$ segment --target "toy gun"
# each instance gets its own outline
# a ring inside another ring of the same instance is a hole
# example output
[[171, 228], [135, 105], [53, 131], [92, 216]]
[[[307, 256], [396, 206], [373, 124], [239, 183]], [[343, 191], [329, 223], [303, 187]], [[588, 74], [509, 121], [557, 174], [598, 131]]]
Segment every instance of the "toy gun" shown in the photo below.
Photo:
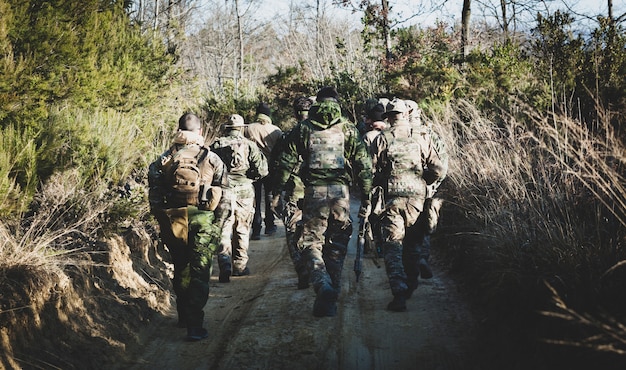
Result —
[[363, 264], [363, 258], [365, 245], [365, 241], [367, 225], [367, 218], [360, 218], [359, 223], [359, 230], [358, 235], [356, 255], [354, 263], [354, 270], [356, 277], [356, 281], [358, 282], [362, 272]]

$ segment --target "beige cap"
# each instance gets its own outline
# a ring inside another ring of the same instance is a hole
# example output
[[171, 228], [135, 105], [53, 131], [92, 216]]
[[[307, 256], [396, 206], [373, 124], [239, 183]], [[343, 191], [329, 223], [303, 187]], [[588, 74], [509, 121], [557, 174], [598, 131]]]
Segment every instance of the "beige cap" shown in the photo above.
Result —
[[233, 114], [229, 116], [228, 120], [229, 121], [225, 123], [225, 127], [243, 127], [244, 125], [244, 121], [243, 117], [237, 114]]
[[403, 100], [396, 98], [395, 98], [387, 104], [386, 109], [386, 114], [393, 113], [403, 113], [408, 112], [408, 108], [406, 104]]

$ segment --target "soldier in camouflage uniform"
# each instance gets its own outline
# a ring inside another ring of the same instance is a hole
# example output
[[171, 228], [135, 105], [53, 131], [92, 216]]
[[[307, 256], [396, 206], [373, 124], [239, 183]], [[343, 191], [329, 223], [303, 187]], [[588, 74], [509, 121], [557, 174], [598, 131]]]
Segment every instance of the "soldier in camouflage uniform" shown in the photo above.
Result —
[[[159, 222], [161, 239], [170, 252], [174, 266], [173, 288], [175, 292], [179, 327], [187, 327], [188, 340], [199, 340], [208, 337], [208, 331], [203, 328], [204, 308], [208, 298], [213, 255], [219, 246], [220, 230], [214, 221], [214, 210], [220, 200], [224, 188], [228, 185], [227, 170], [224, 164], [218, 156], [204, 147], [200, 118], [192, 114], [184, 114], [179, 121], [179, 128], [174, 139], [173, 145], [149, 166], [149, 199], [151, 212]], [[168, 173], [180, 159], [183, 152], [191, 153], [198, 162], [193, 167], [198, 170], [200, 181], [197, 193], [191, 186], [193, 192], [182, 196], [176, 189]]]
[[372, 183], [371, 161], [361, 137], [354, 124], [342, 117], [337, 91], [331, 87], [324, 87], [318, 92], [315, 103], [309, 112], [309, 118], [298, 123], [286, 137], [283, 151], [279, 157], [276, 177], [275, 190], [280, 193], [302, 157], [302, 168], [300, 172], [305, 188], [303, 216], [303, 256], [307, 262], [311, 275], [310, 281], [317, 296], [313, 308], [313, 315], [317, 317], [336, 315], [342, 269], [352, 231], [352, 222], [350, 216], [349, 190], [353, 172], [361, 194], [367, 194], [361, 201], [360, 216], [367, 217], [370, 206], [369, 196]]
[[[302, 255], [303, 246], [302, 237], [303, 230], [302, 215], [302, 209], [304, 198], [304, 185], [299, 175], [300, 165], [298, 164], [292, 172], [290, 177], [284, 187], [284, 199], [283, 222], [285, 226], [287, 247], [298, 277], [298, 289], [305, 289], [309, 287], [309, 279], [310, 275], [307, 267]], [[311, 98], [302, 96], [295, 99], [293, 103], [294, 115], [297, 123], [308, 118], [308, 112], [314, 102]], [[288, 132], [285, 132], [280, 140], [274, 148], [271, 158], [270, 175], [274, 180], [278, 165], [278, 158], [283, 150], [283, 145]], [[274, 194], [272, 209], [276, 209], [280, 200], [280, 194]]]
[[419, 227], [417, 220], [423, 209], [428, 185], [442, 179], [443, 166], [427, 131], [411, 127], [408, 120], [408, 109], [402, 100], [394, 99], [389, 103], [385, 114], [392, 127], [377, 139], [386, 141], [385, 147], [377, 161], [377, 177], [386, 180], [385, 189], [385, 209], [382, 215], [381, 221], [385, 266], [394, 299], [386, 307], [392, 311], [406, 311], [406, 299], [417, 289], [419, 252], [416, 243], [403, 243], [405, 236], [411, 234], [414, 228]]
[[370, 107], [366, 114], [365, 122], [367, 130], [363, 138], [372, 159], [373, 179], [381, 183], [374, 182], [371, 196], [372, 204], [372, 210], [369, 219], [369, 226], [367, 230], [369, 239], [372, 240], [376, 250], [371, 250], [370, 243], [366, 243], [364, 253], [370, 253], [374, 252], [377, 256], [382, 257], [382, 248], [381, 250], [382, 239], [380, 233], [380, 216], [384, 206], [384, 195], [383, 186], [385, 181], [380, 176], [376, 176], [377, 165], [376, 162], [380, 156], [380, 154], [384, 148], [381, 144], [385, 144], [385, 140], [376, 140], [377, 136], [382, 135], [387, 125], [383, 116], [385, 112], [385, 107], [375, 99], [376, 103]]
[[411, 100], [404, 100], [409, 110], [409, 124], [418, 129], [426, 129], [430, 136], [435, 149], [441, 160], [443, 167], [443, 173], [439, 180], [432, 184], [428, 185], [426, 198], [424, 204], [424, 212], [421, 213], [418, 221], [419, 227], [414, 229], [415, 234], [406, 236], [405, 241], [412, 241], [422, 244], [418, 247], [420, 252], [418, 267], [419, 276], [424, 279], [432, 278], [433, 273], [428, 262], [429, 261], [431, 246], [431, 235], [436, 229], [439, 217], [439, 211], [444, 199], [435, 196], [438, 189], [447, 173], [448, 167], [448, 157], [446, 148], [443, 141], [431, 125], [423, 125], [421, 118], [421, 110], [415, 101]]
[[230, 276], [242, 276], [251, 274], [247, 265], [248, 261], [248, 251], [251, 225], [254, 212], [254, 188], [252, 183], [268, 175], [268, 162], [256, 144], [243, 136], [244, 120], [240, 115], [232, 114], [225, 126], [225, 135], [216, 139], [211, 145], [211, 149], [218, 154], [228, 169], [229, 186], [227, 190], [227, 196], [231, 203], [232, 212], [224, 223], [218, 257], [218, 263], [220, 270], [219, 281], [225, 283], [230, 281]]
[[[269, 160], [272, 150], [276, 143], [281, 138], [283, 133], [280, 128], [273, 124], [271, 116], [271, 109], [266, 103], [260, 102], [257, 108], [257, 117], [256, 122], [246, 125], [244, 132], [245, 137], [256, 143], [265, 157]], [[260, 234], [263, 221], [265, 222], [265, 235], [272, 235], [276, 232], [277, 228], [274, 222], [274, 213], [271, 207], [271, 185], [269, 184], [270, 178], [265, 177], [253, 183], [255, 191], [255, 211], [252, 224], [252, 233], [251, 240], [260, 240]], [[262, 204], [265, 207], [263, 220], [261, 208]]]

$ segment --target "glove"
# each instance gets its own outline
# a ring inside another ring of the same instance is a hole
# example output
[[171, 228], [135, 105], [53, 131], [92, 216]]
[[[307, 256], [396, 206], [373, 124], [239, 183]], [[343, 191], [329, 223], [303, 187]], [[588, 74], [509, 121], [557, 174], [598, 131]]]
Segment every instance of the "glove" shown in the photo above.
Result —
[[366, 218], [370, 215], [371, 211], [371, 202], [369, 199], [365, 199], [361, 201], [361, 204], [358, 215], [359, 218]]
[[283, 218], [283, 210], [282, 205], [280, 201], [280, 193], [276, 194], [276, 193], [272, 196], [272, 200], [270, 204], [270, 209], [276, 218]]
[[276, 193], [278, 194], [273, 194], [273, 196], [271, 202], [271, 209], [273, 210], [277, 210], [280, 200], [280, 193]]

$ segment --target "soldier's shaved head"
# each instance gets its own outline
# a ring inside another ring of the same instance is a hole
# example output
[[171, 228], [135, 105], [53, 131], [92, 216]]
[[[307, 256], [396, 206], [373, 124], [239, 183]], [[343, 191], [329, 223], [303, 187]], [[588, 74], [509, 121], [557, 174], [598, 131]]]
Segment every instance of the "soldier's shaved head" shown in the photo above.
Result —
[[202, 125], [200, 119], [195, 115], [191, 113], [186, 113], [180, 117], [178, 124], [178, 128], [181, 130], [188, 131], [197, 132], [201, 129]]

